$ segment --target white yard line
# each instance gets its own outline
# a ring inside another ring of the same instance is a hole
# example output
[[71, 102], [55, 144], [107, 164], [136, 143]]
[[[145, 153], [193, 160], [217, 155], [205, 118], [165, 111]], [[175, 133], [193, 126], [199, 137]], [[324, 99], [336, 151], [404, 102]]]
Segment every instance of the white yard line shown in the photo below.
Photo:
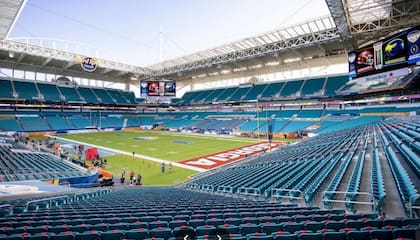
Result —
[[[204, 169], [179, 163], [170, 161], [168, 160], [156, 158], [139, 154], [136, 153], [135, 156], [136, 157], [142, 158], [148, 160], [161, 163], [165, 161], [165, 164], [169, 164], [171, 162], [173, 166], [175, 166], [191, 170], [202, 172], [206, 171], [208, 170]], [[63, 140], [79, 144], [86, 145], [102, 149], [120, 154], [129, 155], [127, 156], [132, 156], [132, 152], [128, 152], [120, 150], [105, 147], [89, 143], [73, 140], [68, 139], [56, 136], [50, 136], [52, 137]]]
[[[217, 138], [230, 141], [239, 142], [252, 143], [256, 143], [261, 142], [267, 140], [263, 138], [259, 140], [258, 139], [250, 140], [246, 139], [238, 138], [234, 136], [229, 136], [213, 135], [207, 136], [209, 135], [199, 134], [179, 133], [166, 133], [158, 132], [157, 135], [177, 136], [189, 137], [193, 138], [210, 139], [217, 139]], [[144, 131], [139, 131], [137, 131], [141, 133], [142, 132], [144, 133]], [[155, 132], [152, 133], [156, 134]]]

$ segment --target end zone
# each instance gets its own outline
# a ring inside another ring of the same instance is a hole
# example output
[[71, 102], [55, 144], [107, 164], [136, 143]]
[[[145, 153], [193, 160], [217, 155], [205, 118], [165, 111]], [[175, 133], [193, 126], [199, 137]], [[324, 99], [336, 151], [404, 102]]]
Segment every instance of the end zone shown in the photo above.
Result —
[[271, 145], [267, 142], [261, 142], [263, 143], [258, 143], [236, 148], [229, 150], [211, 154], [186, 160], [178, 162], [179, 163], [208, 170], [237, 161], [238, 161], [247, 157], [271, 150], [277, 149], [279, 147], [285, 144], [280, 142], [272, 142]]

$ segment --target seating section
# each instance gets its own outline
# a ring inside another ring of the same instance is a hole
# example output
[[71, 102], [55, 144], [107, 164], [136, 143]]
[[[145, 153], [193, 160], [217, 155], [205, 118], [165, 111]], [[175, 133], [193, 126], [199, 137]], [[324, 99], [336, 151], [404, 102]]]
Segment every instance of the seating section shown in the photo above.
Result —
[[106, 89], [106, 91], [110, 96], [113, 100], [114, 103], [119, 104], [130, 104], [130, 101], [127, 99], [125, 97], [122, 93], [122, 91], [110, 89]]
[[295, 80], [267, 83], [260, 83], [248, 86], [239, 86], [217, 89], [195, 90], [190, 92], [186, 92], [182, 97], [180, 101], [180, 105], [208, 104], [215, 102], [235, 102], [254, 101], [258, 100], [267, 101], [282, 99], [319, 98], [330, 97], [335, 96], [337, 90], [345, 85], [348, 80], [348, 76], [336, 76], [332, 77], [313, 78], [304, 80]]
[[17, 98], [20, 99], [29, 100], [31, 101], [36, 100], [40, 100], [38, 91], [34, 82], [29, 82], [13, 81], [15, 91], [17, 94]]
[[[4, 111], [0, 120], [5, 123], [0, 127], [5, 130], [18, 131], [51, 131], [56, 130], [63, 131], [73, 129], [83, 129], [87, 127], [116, 128], [145, 126], [152, 127], [157, 125], [170, 128], [176, 128], [180, 130], [201, 132], [210, 131], [223, 134], [246, 134], [245, 131], [254, 136], [259, 131], [262, 135], [268, 131], [268, 120], [272, 118], [273, 133], [290, 134], [312, 132], [318, 134], [324, 134], [379, 121], [384, 117], [378, 116], [369, 116], [369, 114], [380, 115], [387, 111], [396, 111], [401, 112], [413, 110], [409, 108], [383, 107], [344, 110], [322, 109], [313, 108], [272, 110], [256, 112], [252, 111], [248, 112], [206, 112], [169, 112], [136, 114], [136, 112], [116, 111], [103, 111], [83, 112], [75, 111], [63, 112], [50, 110], [41, 112], [37, 111]], [[414, 141], [417, 136], [410, 136], [412, 130], [398, 126], [391, 134], [407, 138], [408, 142], [398, 146], [408, 159], [416, 156], [410, 151], [406, 147], [412, 145], [420, 149], [420, 144]], [[411, 131], [407, 133], [401, 131]]]
[[14, 118], [0, 118], [0, 132], [1, 130], [6, 131], [21, 131], [23, 130], [19, 125], [16, 119]]
[[298, 118], [320, 118], [323, 112], [323, 110], [321, 109], [315, 109], [317, 110], [313, 109], [315, 110], [303, 110], [299, 113]]
[[81, 99], [79, 94], [76, 90], [75, 88], [71, 87], [58, 87], [58, 88], [62, 94], [65, 102], [81, 102]]
[[[223, 102], [228, 101], [235, 92], [237, 89], [237, 87], [232, 87], [224, 89], [221, 93], [215, 100], [217, 102]], [[204, 91], [206, 91], [205, 89]]]
[[245, 98], [245, 97], [250, 90], [251, 88], [250, 86], [248, 87], [242, 87], [238, 88], [235, 92], [231, 97], [229, 100], [230, 101], [240, 101]]
[[302, 87], [302, 85], [304, 82], [303, 80], [299, 80], [297, 81], [290, 81], [286, 82], [284, 87], [282, 88], [281, 95], [280, 94], [279, 98], [294, 98], [299, 97], [300, 93], [301, 92], [299, 92]]
[[46, 120], [41, 117], [37, 117], [33, 116], [35, 117], [21, 117], [19, 118], [19, 122], [20, 122], [24, 131], [51, 131], [52, 129], [48, 124]]
[[91, 88], [82, 87], [78, 87], [77, 90], [82, 98], [86, 103], [99, 104], [100, 102], [97, 97], [96, 95]]
[[13, 99], [14, 97], [13, 93], [14, 93], [12, 84], [10, 80], [8, 80], [0, 79], [0, 87], [1, 85], [0, 94], [0, 99]]
[[95, 95], [96, 95], [98, 100], [103, 104], [115, 104], [115, 102], [111, 96], [110, 96], [106, 90], [102, 89], [95, 88], [91, 88]]
[[326, 78], [325, 90], [324, 95], [328, 97], [334, 96], [336, 95], [336, 91], [338, 90], [348, 82], [348, 76], [338, 76], [334, 77], [330, 77]]
[[261, 98], [264, 91], [268, 86], [267, 84], [257, 84], [259, 85], [254, 85], [249, 91], [246, 96], [241, 100], [243, 100], [247, 101], [254, 100]]
[[46, 119], [49, 125], [52, 129], [57, 130], [68, 130], [75, 129], [75, 126], [63, 116], [47, 116]]
[[54, 84], [38, 83], [37, 84], [38, 88], [42, 96], [43, 96], [43, 100], [47, 102], [61, 102], [61, 95], [57, 88], [58, 87]]
[[16, 149], [12, 145], [1, 143], [0, 146], [0, 182], [10, 181], [29, 180], [35, 179], [40, 180], [46, 180], [82, 176], [87, 175], [87, 172], [83, 172], [77, 169], [63, 161], [57, 159], [49, 154], [45, 153]]
[[[324, 201], [325, 207], [333, 207], [330, 201], [338, 198], [334, 191], [359, 192], [363, 189], [370, 189], [373, 196], [378, 202], [377, 211], [381, 213], [386, 194], [385, 187], [391, 187], [390, 181], [395, 181], [397, 186], [396, 192], [400, 192], [401, 200], [400, 207], [408, 210], [409, 198], [416, 204], [420, 204], [420, 198], [416, 195], [418, 191], [418, 158], [417, 141], [414, 137], [420, 133], [420, 126], [415, 125], [420, 121], [419, 117], [402, 119], [393, 119], [364, 124], [344, 130], [311, 138], [293, 145], [290, 145], [252, 160], [198, 179], [187, 184], [188, 188], [218, 193], [230, 193], [245, 196], [253, 196], [271, 199], [295, 201], [296, 197], [304, 198], [307, 203]], [[357, 208], [355, 203], [364, 197], [357, 194], [346, 194], [341, 199], [349, 201], [344, 205], [349, 212], [356, 212]], [[385, 161], [379, 159], [379, 149], [384, 149], [394, 180], [384, 179], [383, 172]], [[411, 135], [393, 134], [392, 131], [397, 132], [398, 126], [405, 126], [405, 131], [410, 130]], [[250, 129], [256, 127], [256, 123], [247, 122], [246, 126]], [[321, 189], [331, 192], [322, 197]], [[344, 176], [348, 176], [348, 180], [344, 181]], [[371, 166], [364, 172], [367, 165]], [[398, 150], [403, 154], [397, 154]], [[367, 160], [366, 154], [370, 154]], [[279, 132], [287, 131], [283, 129]], [[381, 139], [380, 144], [377, 139]]]
[[323, 95], [321, 91], [323, 90], [326, 79], [327, 78], [317, 78], [313, 79], [310, 79], [306, 80], [302, 88], [302, 89], [301, 93], [302, 97], [312, 97], [321, 96]]
[[[52, 103], [57, 102], [85, 102], [91, 104], [99, 104], [99, 103], [112, 105], [117, 104], [137, 104], [134, 93], [132, 92], [124, 91], [116, 89], [101, 89], [84, 87], [61, 86], [54, 83], [33, 82], [17, 80], [0, 79], [0, 84], [2, 88], [0, 91], [0, 99], [17, 99], [29, 101], [50, 102]], [[81, 96], [84, 100], [82, 101]]]
[[[374, 214], [354, 214], [348, 215], [341, 209], [330, 210], [320, 209], [316, 207], [301, 207], [291, 204], [268, 203], [261, 201], [251, 201], [178, 189], [152, 188], [143, 189], [126, 189], [104, 194], [100, 193], [92, 197], [92, 193], [82, 194], [77, 198], [64, 198], [67, 204], [61, 204], [51, 207], [41, 201], [37, 209], [21, 213], [17, 212], [0, 220], [0, 234], [6, 239], [11, 239], [18, 236], [28, 238], [45, 237], [52, 239], [183, 239], [186, 233], [198, 239], [216, 239], [216, 234], [225, 239], [346, 239], [355, 239], [354, 236], [370, 236], [381, 239], [388, 239], [381, 236], [389, 235], [393, 238], [402, 236], [414, 239], [415, 229], [419, 219], [380, 219]], [[377, 222], [380, 227], [372, 227], [371, 222]]]

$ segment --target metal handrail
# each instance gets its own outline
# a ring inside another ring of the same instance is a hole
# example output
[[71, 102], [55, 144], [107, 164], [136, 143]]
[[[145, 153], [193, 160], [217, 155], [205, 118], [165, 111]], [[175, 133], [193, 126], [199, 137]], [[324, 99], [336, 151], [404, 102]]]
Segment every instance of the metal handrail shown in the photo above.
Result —
[[[237, 194], [240, 195], [254, 196], [258, 197], [256, 196], [261, 196], [261, 189], [257, 188], [246, 187], [242, 187], [237, 190]], [[253, 192], [249, 192], [250, 189]], [[242, 191], [243, 190], [245, 191]]]
[[[376, 200], [371, 193], [365, 192], [355, 192], [337, 191], [324, 191], [322, 194], [322, 201], [325, 208], [325, 203], [328, 202], [347, 203], [351, 203], [363, 205], [370, 205], [374, 208], [372, 209], [377, 209], [376, 206], [377, 206], [377, 202]], [[341, 194], [348, 195], [346, 194], [362, 195], [366, 195], [370, 197], [371, 201], [369, 202], [355, 201], [346, 199], [342, 200], [336, 200], [326, 197], [326, 194]]]
[[[302, 200], [304, 205], [306, 206], [307, 205], [306, 200], [303, 196], [304, 196], [303, 192], [301, 190], [293, 189], [289, 189], [275, 188], [271, 190], [271, 196], [278, 197], [280, 197], [290, 199]], [[300, 196], [300, 197], [290, 196], [290, 193], [294, 193], [292, 192], [298, 193], [298, 196]], [[289, 193], [287, 195], [279, 194], [279, 192], [285, 192]]]
[[66, 198], [66, 199], [71, 198], [67, 195], [63, 195], [63, 196], [50, 197], [48, 198], [38, 199], [32, 200], [27, 202], [25, 208], [28, 209], [29, 205], [33, 203], [40, 202], [49, 201], [51, 204], [51, 200], [57, 199], [61, 199]]
[[9, 209], [9, 214], [12, 213], [12, 209], [14, 209], [11, 207], [14, 207], [10, 204], [2, 204], [4, 205], [0, 205], [0, 208], [4, 208], [8, 207]]
[[420, 198], [420, 194], [414, 194], [410, 196], [408, 205], [410, 217], [413, 218], [414, 218], [414, 213], [413, 209], [420, 209], [420, 206], [418, 205], [413, 205], [413, 199], [416, 198]]

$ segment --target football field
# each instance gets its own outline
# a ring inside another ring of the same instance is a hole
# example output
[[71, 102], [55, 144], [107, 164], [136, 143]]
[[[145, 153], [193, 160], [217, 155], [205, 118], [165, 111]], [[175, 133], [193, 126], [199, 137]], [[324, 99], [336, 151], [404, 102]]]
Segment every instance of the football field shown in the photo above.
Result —
[[228, 150], [258, 142], [256, 139], [237, 138], [214, 136], [194, 135], [156, 131], [123, 131], [103, 132], [79, 134], [71, 134], [60, 137], [114, 149], [125, 151], [152, 157], [176, 162], [217, 152]]
[[[76, 134], [60, 135], [60, 137], [82, 143], [86, 143], [106, 148], [138, 154], [157, 159], [175, 162], [186, 160], [192, 158], [245, 146], [259, 142], [257, 139], [198, 135], [155, 131], [135, 130], [123, 131], [101, 132]], [[158, 161], [151, 161], [144, 158], [140, 158], [122, 154], [114, 154], [105, 157], [108, 162], [106, 169], [112, 172], [116, 182], [120, 177], [121, 168], [125, 168], [127, 172], [134, 170], [136, 177], [139, 170], [143, 178], [143, 185], [172, 185], [180, 182], [186, 180], [189, 176], [197, 173], [196, 171], [175, 166], [172, 167], [172, 171], [170, 173], [167, 165], [164, 173], [161, 172], [161, 163]]]

